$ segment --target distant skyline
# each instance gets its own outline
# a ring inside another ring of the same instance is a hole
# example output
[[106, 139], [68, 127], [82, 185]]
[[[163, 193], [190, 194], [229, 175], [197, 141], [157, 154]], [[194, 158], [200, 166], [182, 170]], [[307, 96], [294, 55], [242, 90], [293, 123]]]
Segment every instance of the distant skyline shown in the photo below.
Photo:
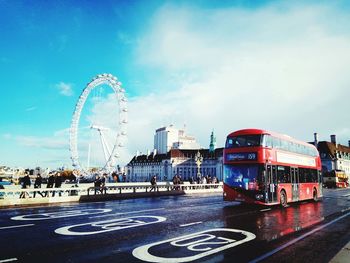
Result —
[[[40, 166], [54, 168], [64, 165], [71, 167], [68, 132], [75, 105], [85, 85], [97, 74], [110, 73], [118, 77], [123, 84], [128, 100], [128, 141], [120, 157], [120, 165], [125, 165], [138, 150], [144, 152], [153, 149], [153, 136], [156, 129], [171, 124], [178, 128], [186, 127], [186, 133], [195, 136], [202, 147], [209, 148], [210, 134], [213, 129], [217, 138], [217, 147], [222, 147], [227, 134], [235, 130], [246, 128], [260, 128], [283, 133], [304, 141], [312, 141], [314, 132], [319, 133], [319, 139], [330, 141], [330, 134], [336, 134], [338, 143], [347, 145], [350, 138], [349, 96], [350, 90], [350, 3], [345, 1], [190, 1], [0, 1], [0, 35], [1, 104], [0, 125], [0, 165], [31, 167]], [[85, 119], [95, 118], [115, 119], [114, 105], [110, 97], [103, 107], [96, 107]]]

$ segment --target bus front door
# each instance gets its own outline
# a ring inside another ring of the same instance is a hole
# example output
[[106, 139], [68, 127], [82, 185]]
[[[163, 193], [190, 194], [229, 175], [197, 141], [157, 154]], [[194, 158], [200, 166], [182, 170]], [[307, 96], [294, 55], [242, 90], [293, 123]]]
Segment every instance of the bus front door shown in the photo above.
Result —
[[275, 202], [277, 202], [277, 175], [276, 166], [272, 165], [267, 165], [267, 178], [266, 183], [268, 194], [268, 201], [272, 203]]
[[291, 170], [291, 174], [292, 192], [292, 197], [293, 201], [298, 201], [299, 199], [299, 183], [298, 168], [293, 168], [292, 166]]

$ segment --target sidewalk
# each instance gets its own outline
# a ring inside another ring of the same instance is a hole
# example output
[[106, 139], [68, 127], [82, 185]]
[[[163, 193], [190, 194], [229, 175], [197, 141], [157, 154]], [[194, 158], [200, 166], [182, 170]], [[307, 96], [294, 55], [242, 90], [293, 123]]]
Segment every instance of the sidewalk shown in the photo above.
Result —
[[330, 262], [333, 263], [346, 263], [350, 262], [350, 242], [342, 248], [338, 253]]

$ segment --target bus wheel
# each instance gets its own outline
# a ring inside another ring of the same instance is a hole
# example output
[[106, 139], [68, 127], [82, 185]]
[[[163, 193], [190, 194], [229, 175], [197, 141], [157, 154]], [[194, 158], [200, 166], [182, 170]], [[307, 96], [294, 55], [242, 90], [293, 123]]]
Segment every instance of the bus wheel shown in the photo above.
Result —
[[283, 189], [280, 193], [280, 205], [283, 207], [287, 207], [287, 198], [286, 193]]
[[315, 188], [313, 191], [313, 198], [314, 202], [317, 202], [318, 201], [317, 192]]

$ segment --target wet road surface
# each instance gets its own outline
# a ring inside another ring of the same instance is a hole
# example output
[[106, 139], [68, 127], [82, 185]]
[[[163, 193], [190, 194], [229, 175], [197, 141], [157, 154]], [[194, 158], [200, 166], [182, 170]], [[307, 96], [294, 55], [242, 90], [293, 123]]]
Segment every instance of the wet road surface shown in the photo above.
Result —
[[215, 194], [150, 198], [78, 204], [5, 209], [0, 210], [0, 262], [174, 262], [257, 262], [261, 261], [276, 262], [328, 262], [350, 239], [350, 189], [325, 189], [323, 202], [304, 202], [292, 205], [285, 209], [274, 207], [246, 206], [222, 201], [222, 196]]

